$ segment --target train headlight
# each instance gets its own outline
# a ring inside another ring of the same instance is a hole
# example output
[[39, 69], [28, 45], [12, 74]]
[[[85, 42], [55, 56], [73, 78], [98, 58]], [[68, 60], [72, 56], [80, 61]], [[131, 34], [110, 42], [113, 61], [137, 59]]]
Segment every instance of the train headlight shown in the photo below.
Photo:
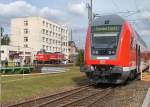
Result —
[[112, 51], [112, 54], [115, 54], [115, 51]]
[[115, 53], [115, 51], [113, 50], [109, 50], [108, 53], [110, 55], [114, 55]]
[[95, 53], [98, 54], [98, 50], [97, 49]]
[[92, 70], [90, 71], [94, 71], [94, 67], [92, 65], [90, 69]]
[[93, 49], [92, 54], [96, 54], [96, 51], [94, 50]]
[[112, 53], [112, 51], [108, 51], [108, 54], [111, 55]]

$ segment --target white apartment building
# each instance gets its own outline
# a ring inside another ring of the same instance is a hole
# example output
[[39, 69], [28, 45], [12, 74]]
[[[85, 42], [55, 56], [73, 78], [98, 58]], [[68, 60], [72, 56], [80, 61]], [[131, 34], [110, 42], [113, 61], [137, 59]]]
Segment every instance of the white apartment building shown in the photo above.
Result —
[[55, 23], [43, 18], [39, 17], [25, 17], [21, 18], [16, 18], [11, 20], [11, 42], [10, 44], [12, 45], [24, 47], [28, 47], [33, 49], [34, 54], [38, 51], [42, 50], [40, 49], [45, 49], [47, 53], [48, 52], [60, 52], [65, 54], [67, 59], [68, 57], [68, 46], [69, 36], [69, 32], [68, 28]]

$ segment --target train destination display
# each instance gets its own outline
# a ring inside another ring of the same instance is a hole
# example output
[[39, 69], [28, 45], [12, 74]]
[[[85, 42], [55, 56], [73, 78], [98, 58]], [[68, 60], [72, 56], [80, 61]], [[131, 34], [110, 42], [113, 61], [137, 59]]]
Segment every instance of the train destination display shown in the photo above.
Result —
[[119, 25], [111, 25], [107, 26], [96, 26], [92, 27], [92, 32], [119, 32], [121, 30], [121, 26]]

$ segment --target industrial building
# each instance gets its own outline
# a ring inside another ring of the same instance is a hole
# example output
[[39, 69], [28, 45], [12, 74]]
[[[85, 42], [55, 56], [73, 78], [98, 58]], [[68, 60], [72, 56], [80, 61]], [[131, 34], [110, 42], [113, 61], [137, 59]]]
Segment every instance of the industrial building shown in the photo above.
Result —
[[9, 64], [9, 66], [15, 66], [17, 64], [22, 65], [31, 64], [33, 60], [34, 56], [32, 53], [32, 48], [29, 48], [17, 46], [3, 45], [1, 47], [1, 52], [0, 50], [1, 54], [1, 63], [4, 64], [2, 63], [7, 61]]

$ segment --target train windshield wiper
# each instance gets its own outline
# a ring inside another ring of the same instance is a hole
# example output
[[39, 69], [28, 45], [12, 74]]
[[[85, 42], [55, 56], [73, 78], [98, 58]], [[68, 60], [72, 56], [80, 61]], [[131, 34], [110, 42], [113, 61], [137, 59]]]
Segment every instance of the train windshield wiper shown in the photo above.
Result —
[[112, 47], [112, 48], [117, 44], [113, 41], [109, 43], [106, 48], [108, 48]]

